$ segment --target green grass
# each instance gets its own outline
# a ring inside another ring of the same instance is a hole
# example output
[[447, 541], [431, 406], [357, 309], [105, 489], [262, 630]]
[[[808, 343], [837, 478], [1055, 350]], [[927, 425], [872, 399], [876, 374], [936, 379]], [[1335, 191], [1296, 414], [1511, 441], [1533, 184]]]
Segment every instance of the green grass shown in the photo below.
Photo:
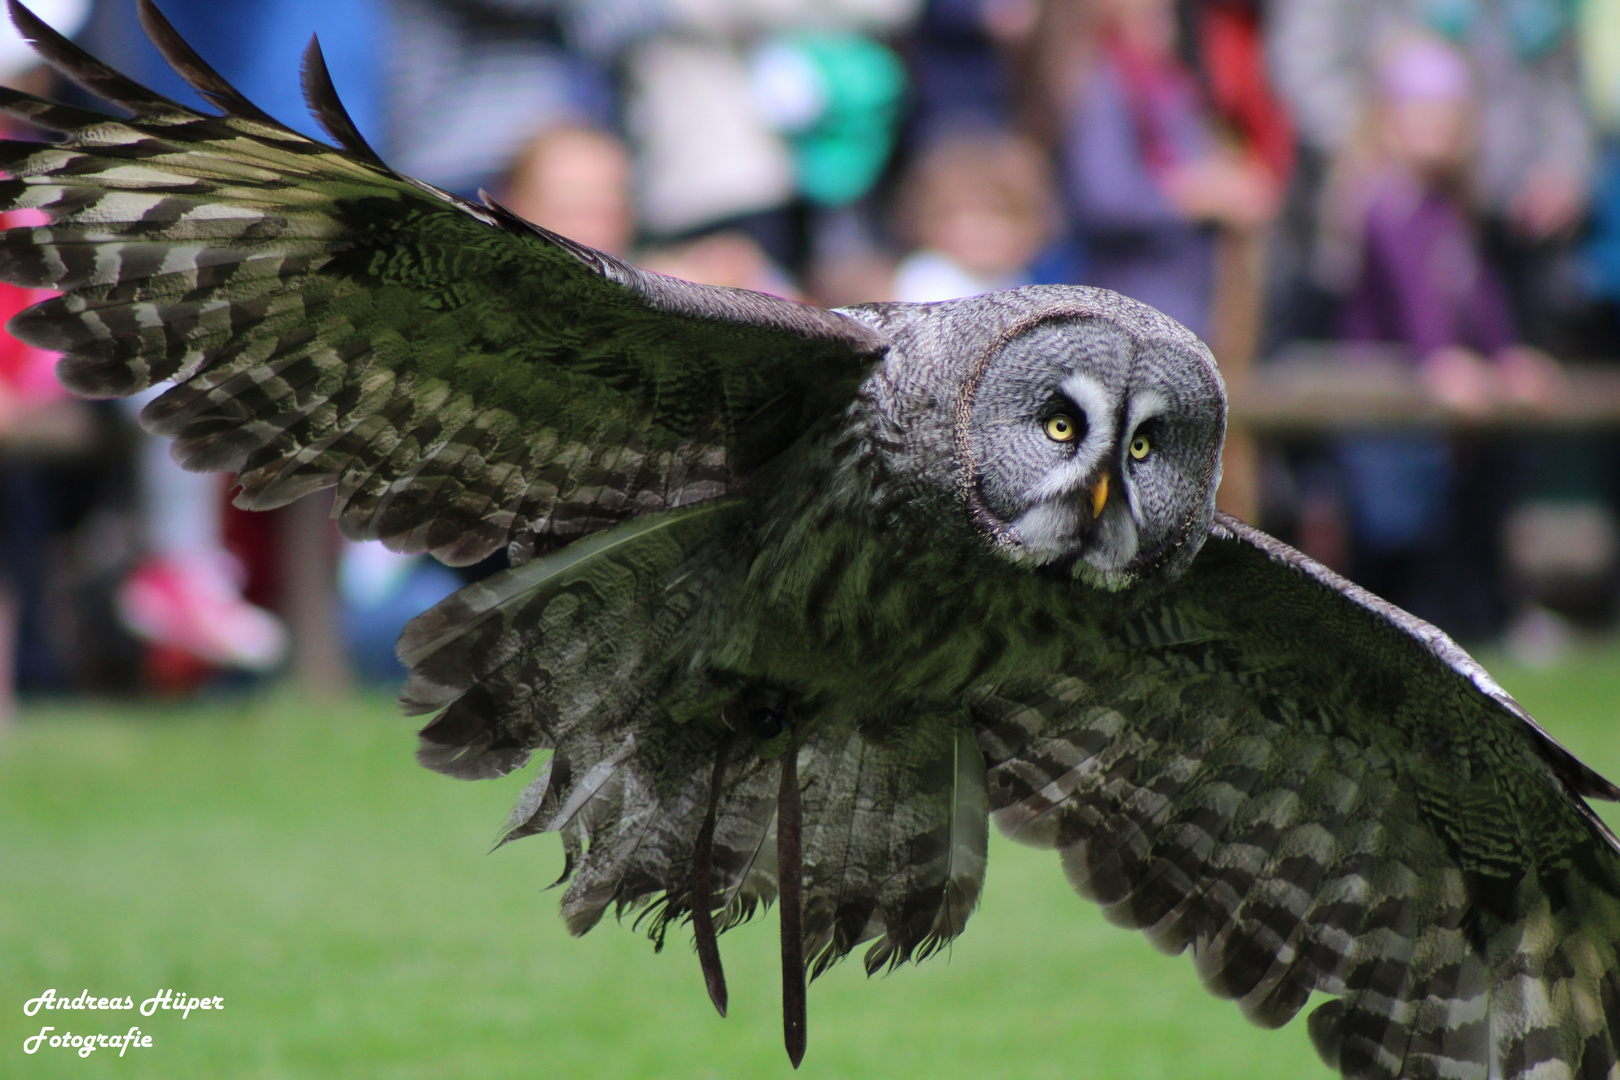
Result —
[[[485, 855], [525, 776], [470, 785], [430, 774], [412, 763], [410, 728], [383, 699], [313, 707], [285, 697], [175, 709], [87, 706], [34, 709], [0, 742], [0, 1076], [212, 1078], [558, 1078], [790, 1076], [780, 1043], [773, 915], [721, 939], [733, 1000], [730, 1020], [713, 1015], [686, 937], [656, 956], [642, 936], [608, 922], [582, 940], [568, 938], [544, 889], [561, 868], [555, 837], [534, 838]], [[1185, 957], [1162, 957], [1138, 936], [1110, 926], [1068, 890], [1053, 856], [995, 841], [983, 909], [947, 956], [873, 980], [848, 963], [812, 987], [806, 1078], [988, 1078], [1325, 1077], [1299, 1020], [1277, 1033], [1250, 1028], [1233, 1005], [1205, 996]], [[1571, 748], [1611, 775], [1620, 770], [1620, 650], [1608, 647], [1551, 674], [1501, 669], [1502, 680]], [[21, 1004], [45, 989], [146, 998], [162, 987], [225, 998], [225, 1012], [192, 1014], [66, 1013], [24, 1017]], [[24, 1056], [21, 1040], [44, 1023], [76, 1031], [119, 1032], [136, 1023], [155, 1038], [152, 1049], [80, 1059], [61, 1049]]]

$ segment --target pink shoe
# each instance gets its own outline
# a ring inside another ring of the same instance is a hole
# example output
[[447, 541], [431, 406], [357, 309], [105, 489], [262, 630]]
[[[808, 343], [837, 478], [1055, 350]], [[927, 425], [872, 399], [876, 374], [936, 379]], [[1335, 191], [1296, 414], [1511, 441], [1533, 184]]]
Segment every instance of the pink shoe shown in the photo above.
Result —
[[180, 562], [156, 557], [141, 563], [122, 584], [118, 596], [119, 614], [124, 625], [139, 638], [184, 651], [216, 665], [263, 672], [275, 668], [287, 654], [287, 632], [277, 616], [245, 601], [229, 573], [229, 557], [201, 557]]

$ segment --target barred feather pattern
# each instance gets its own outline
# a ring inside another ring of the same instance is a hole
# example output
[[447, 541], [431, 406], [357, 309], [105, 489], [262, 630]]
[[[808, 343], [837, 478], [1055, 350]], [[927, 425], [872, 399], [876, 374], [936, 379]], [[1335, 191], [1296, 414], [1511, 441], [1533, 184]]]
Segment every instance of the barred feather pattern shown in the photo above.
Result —
[[[707, 806], [715, 748], [726, 748], [714, 835], [711, 902], [720, 930], [736, 925], [776, 898], [775, 821], [780, 754], [795, 751], [802, 793], [806, 952], [817, 975], [858, 945], [876, 939], [865, 960], [869, 971], [925, 957], [960, 933], [979, 897], [985, 867], [988, 813], [982, 756], [961, 712], [881, 720], [810, 708], [794, 718], [802, 739], [792, 751], [786, 735], [767, 741], [723, 722], [736, 691], [690, 674], [688, 658], [727, 614], [713, 605], [737, 591], [750, 506], [722, 500], [639, 520], [470, 586], [411, 623], [401, 641], [401, 657], [413, 668], [403, 696], [410, 712], [440, 712], [422, 732], [419, 756], [425, 765], [464, 779], [505, 774], [545, 748], [553, 752], [512, 813], [504, 841], [549, 831], [561, 834], [566, 860], [563, 915], [573, 933], [585, 933], [610, 909], [621, 916], [638, 910], [660, 944], [670, 924], [691, 912], [692, 849]], [[712, 705], [703, 715], [680, 723], [670, 703], [697, 697]]]
[[890, 725], [840, 724], [819, 716], [799, 761], [805, 816], [806, 951], [812, 975], [819, 975], [861, 942], [878, 938], [863, 959], [868, 972], [927, 957], [961, 932], [979, 896], [985, 865], [987, 833], [984, 769], [978, 749], [961, 717], [921, 717]]
[[[1334, 995], [1309, 1018], [1312, 1040], [1329, 1065], [1354, 1078], [1620, 1077], [1613, 1038], [1620, 1025], [1620, 913], [1612, 853], [1592, 844], [1586, 825], [1553, 787], [1525, 817], [1558, 822], [1530, 873], [1514, 879], [1477, 864], [1468, 870], [1435, 823], [1439, 814], [1406, 764], [1346, 737], [1345, 718], [1281, 707], [1268, 716], [1257, 704], [1256, 685], [1222, 668], [1214, 653], [1144, 650], [1124, 669], [1090, 680], [1060, 676], [1027, 693], [980, 692], [974, 706], [996, 824], [1015, 839], [1058, 850], [1070, 882], [1118, 924], [1143, 930], [1171, 954], [1189, 950], [1208, 990], [1235, 1000], [1255, 1023], [1278, 1027], [1297, 1014], [1314, 990]], [[1485, 779], [1480, 804], [1500, 807], [1501, 794]]]
[[124, 120], [0, 89], [0, 109], [66, 136], [54, 145], [12, 142], [0, 146], [0, 205], [43, 209], [50, 224], [0, 233], [0, 278], [64, 293], [16, 317], [10, 327], [22, 339], [67, 354], [58, 371], [67, 386], [87, 396], [122, 396], [171, 380], [174, 384], [142, 417], [189, 469], [239, 471], [239, 505], [266, 509], [333, 485], [342, 531], [464, 565], [510, 542], [518, 561], [639, 515], [720, 496], [824, 413], [843, 406], [882, 342], [856, 319], [763, 296], [663, 279], [534, 227], [494, 205], [477, 206], [391, 172], [353, 131], [313, 46], [306, 67], [306, 96], [344, 150], [317, 143], [272, 121], [217, 76], [144, 0], [141, 18], [171, 63], [225, 113], [212, 117], [170, 102], [107, 68], [17, 6], [13, 13], [45, 58], [69, 77], [132, 113]]
[[641, 732], [679, 677], [677, 668], [714, 615], [705, 606], [724, 592], [726, 575], [736, 571], [718, 545], [744, 522], [747, 506], [733, 501], [719, 501], [645, 518], [468, 586], [410, 622], [401, 638], [398, 653], [412, 671], [400, 697], [408, 713], [439, 713], [421, 734], [419, 760], [435, 770], [470, 779], [503, 775], [525, 764], [537, 749], [555, 749], [551, 766], [560, 791], [574, 761], [590, 764], [607, 759]]
[[[1620, 791], [1569, 755], [1446, 637], [1240, 523], [1217, 516], [1203, 548], [1187, 535], [1185, 574], [1103, 594], [1050, 563], [1034, 573], [987, 550], [983, 519], [965, 520], [956, 429], [972, 398], [963, 370], [1042, 318], [1103, 319], [1148, 351], [1188, 337], [1161, 317], [1110, 293], [1034, 288], [949, 304], [831, 311], [663, 278], [392, 172], [360, 139], [312, 49], [305, 91], [340, 150], [282, 128], [222, 81], [143, 0], [141, 17], [161, 51], [223, 113], [207, 116], [153, 94], [88, 56], [11, 1], [12, 16], [48, 62], [129, 114], [120, 118], [0, 89], [0, 109], [66, 136], [57, 144], [0, 143], [0, 206], [43, 209], [49, 224], [0, 233], [0, 278], [63, 293], [12, 320], [19, 337], [64, 352], [63, 381], [95, 397], [175, 383], [144, 415], [190, 468], [237, 470], [243, 505], [267, 507], [331, 486], [343, 531], [464, 564], [506, 545], [516, 565], [428, 611], [403, 636], [409, 709], [437, 715], [421, 732], [420, 760], [454, 777], [498, 776], [550, 751], [510, 819], [507, 839], [556, 831], [567, 855], [563, 914], [578, 933], [610, 911], [643, 919], [655, 940], [702, 901], [730, 927], [779, 895], [775, 845], [781, 777], [798, 775], [805, 953], [817, 972], [868, 940], [869, 971], [927, 955], [959, 933], [983, 882], [986, 814], [1018, 838], [1057, 849], [1074, 886], [1169, 951], [1189, 951], [1205, 983], [1263, 1025], [1283, 1024], [1323, 992], [1308, 1029], [1323, 1058], [1349, 1078], [1620, 1078], [1620, 846], [1581, 799]], [[792, 713], [791, 734], [772, 737], [740, 720], [760, 693], [777, 693]], [[709, 896], [693, 898], [695, 838], [715, 806]]]

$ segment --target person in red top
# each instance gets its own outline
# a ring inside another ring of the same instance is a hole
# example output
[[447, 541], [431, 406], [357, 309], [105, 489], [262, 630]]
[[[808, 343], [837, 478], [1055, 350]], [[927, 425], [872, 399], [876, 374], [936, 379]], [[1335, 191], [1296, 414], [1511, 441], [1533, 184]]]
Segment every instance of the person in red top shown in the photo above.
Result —
[[[43, 592], [50, 502], [46, 483], [36, 461], [41, 455], [81, 447], [91, 439], [91, 417], [81, 403], [71, 400], [54, 378], [55, 354], [29, 346], [0, 331], [0, 670], [0, 723], [12, 713], [19, 668], [49, 683], [57, 666], [45, 646]], [[24, 90], [42, 90], [50, 77], [7, 20], [0, 30], [0, 84]], [[88, 16], [90, 0], [43, 0], [34, 9], [51, 24], [71, 34]], [[0, 327], [16, 313], [52, 294], [0, 283]], [[0, 229], [40, 223], [44, 218], [32, 210], [0, 214]], [[27, 137], [7, 124], [0, 136]]]
[[[224, 548], [221, 529], [224, 488], [218, 477], [186, 473], [169, 458], [167, 441], [142, 435], [139, 453], [139, 486], [145, 537], [144, 556], [117, 592], [117, 608], [124, 626], [144, 641], [179, 651], [213, 665], [265, 670], [278, 664], [287, 650], [286, 633], [277, 617], [243, 600], [237, 565]], [[18, 648], [40, 653], [44, 637], [42, 604], [52, 492], [48, 480], [32, 464], [42, 452], [83, 449], [93, 440], [93, 421], [84, 404], [71, 398], [54, 377], [56, 355], [0, 332], [0, 440], [5, 506], [0, 509], [0, 717], [11, 711], [19, 669]], [[0, 83], [35, 92], [47, 89], [51, 76], [6, 20], [0, 28]], [[35, 0], [32, 9], [65, 33], [75, 31], [89, 13], [89, 0]], [[0, 283], [0, 323], [52, 293]], [[0, 229], [46, 224], [42, 214], [24, 209], [0, 216]], [[58, 668], [53, 660], [23, 657], [20, 667]], [[23, 139], [38, 137], [34, 132], [7, 129], [0, 134]]]

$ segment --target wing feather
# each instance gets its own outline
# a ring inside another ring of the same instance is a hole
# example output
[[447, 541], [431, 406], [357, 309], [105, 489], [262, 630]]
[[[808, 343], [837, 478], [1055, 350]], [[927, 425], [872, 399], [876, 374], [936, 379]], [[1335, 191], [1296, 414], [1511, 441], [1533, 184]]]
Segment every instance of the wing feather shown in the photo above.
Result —
[[1355, 604], [1410, 639], [1535, 733], [1548, 758], [1577, 795], [1620, 802], [1620, 787], [1588, 767], [1553, 738], [1492, 678], [1486, 670], [1444, 632], [1358, 586], [1265, 533], [1224, 513], [1218, 514], [1213, 536], [1218, 540], [1235, 540], [1265, 554], [1267, 558]]
[[1090, 625], [1121, 645], [1115, 662], [978, 691], [972, 704], [997, 824], [1018, 839], [1058, 849], [1071, 882], [1118, 923], [1144, 929], [1162, 949], [1190, 951], [1204, 984], [1268, 1027], [1285, 1023], [1318, 991], [1332, 996], [1311, 1014], [1310, 1033], [1324, 1060], [1350, 1078], [1620, 1076], [1614, 1041], [1620, 1020], [1620, 848], [1582, 799], [1613, 795], [1615, 788], [1557, 744], [1449, 638], [1242, 523], [1221, 516], [1204, 550], [1175, 586]]
[[862, 319], [757, 294], [665, 279], [531, 225], [496, 205], [480, 206], [394, 173], [372, 153], [339, 102], [317, 44], [306, 54], [305, 87], [312, 109], [343, 149], [306, 139], [247, 103], [143, 0], [142, 22], [169, 60], [222, 114], [204, 115], [147, 90], [72, 45], [13, 1], [13, 18], [47, 61], [131, 114], [121, 119], [0, 90], [0, 108], [66, 134], [59, 144], [3, 144], [0, 206], [43, 208], [50, 223], [0, 234], [0, 277], [64, 293], [15, 317], [11, 329], [26, 340], [67, 354], [58, 371], [70, 388], [92, 396], [123, 396], [172, 379], [176, 384], [144, 414], [190, 468], [245, 472], [238, 504], [266, 508], [328, 485], [337, 487], [335, 512], [346, 533], [466, 564], [510, 542], [522, 558], [647, 513], [725, 494], [825, 417], [846, 406], [885, 340]]
[[[303, 56], [302, 87], [308, 108], [328, 134], [346, 151], [361, 161], [392, 173], [360, 133], [338, 95], [317, 38], [312, 36]], [[151, 0], [139, 0], [143, 8], [152, 8]]]

